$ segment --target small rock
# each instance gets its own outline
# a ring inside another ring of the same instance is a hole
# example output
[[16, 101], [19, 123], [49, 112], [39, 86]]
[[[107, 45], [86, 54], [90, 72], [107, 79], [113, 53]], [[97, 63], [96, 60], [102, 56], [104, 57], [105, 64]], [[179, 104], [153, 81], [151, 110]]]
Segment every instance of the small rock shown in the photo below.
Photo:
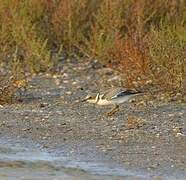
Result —
[[64, 80], [63, 83], [68, 84], [70, 82], [68, 80]]
[[[45, 77], [51, 77], [51, 74], [47, 73], [46, 72]], [[42, 74], [41, 73], [41, 75], [42, 75]]]
[[71, 83], [73, 84], [71, 85], [74, 85], [79, 84], [75, 81]]
[[57, 109], [56, 114], [62, 115], [63, 113], [63, 112], [58, 110]]
[[70, 95], [73, 93], [71, 91], [67, 91], [66, 93], [65, 91], [65, 94]]
[[53, 78], [56, 79], [60, 77], [59, 75], [53, 75]]
[[149, 84], [149, 85], [153, 83], [153, 81], [151, 80], [147, 80], [145, 84]]
[[169, 117], [174, 117], [176, 115], [174, 114], [168, 114]]
[[178, 115], [182, 116], [183, 114], [183, 112], [178, 112]]
[[156, 137], [159, 138], [160, 136], [159, 132], [158, 134], [157, 132]]

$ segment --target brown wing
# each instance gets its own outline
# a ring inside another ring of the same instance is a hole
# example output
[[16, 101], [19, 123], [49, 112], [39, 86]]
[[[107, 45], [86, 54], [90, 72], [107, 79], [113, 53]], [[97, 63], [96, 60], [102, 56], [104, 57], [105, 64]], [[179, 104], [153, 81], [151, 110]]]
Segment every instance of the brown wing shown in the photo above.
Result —
[[104, 98], [108, 100], [109, 100], [121, 97], [133, 95], [141, 93], [142, 92], [138, 92], [134, 90], [122, 88], [113, 88], [111, 89], [104, 94], [103, 98]]
[[122, 92], [123, 92], [127, 89], [121, 88], [112, 88], [110, 89], [104, 93], [103, 99], [104, 98], [108, 100], [110, 100], [115, 96], [116, 96]]

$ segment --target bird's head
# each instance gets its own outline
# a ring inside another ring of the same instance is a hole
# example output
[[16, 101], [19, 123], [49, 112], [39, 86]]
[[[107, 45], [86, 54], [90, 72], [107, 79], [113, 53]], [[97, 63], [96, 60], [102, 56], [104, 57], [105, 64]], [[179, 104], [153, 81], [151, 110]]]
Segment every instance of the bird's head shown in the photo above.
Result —
[[81, 101], [83, 102], [87, 102], [96, 104], [98, 102], [99, 98], [99, 93], [95, 95], [88, 95]]

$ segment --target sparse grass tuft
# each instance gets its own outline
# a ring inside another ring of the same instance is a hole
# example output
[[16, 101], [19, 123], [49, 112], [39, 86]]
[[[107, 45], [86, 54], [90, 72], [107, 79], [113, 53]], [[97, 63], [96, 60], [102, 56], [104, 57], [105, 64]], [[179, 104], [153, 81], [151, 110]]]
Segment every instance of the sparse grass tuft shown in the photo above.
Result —
[[139, 42], [139, 38], [129, 37], [124, 38], [116, 37], [114, 44], [112, 48], [108, 50], [108, 55], [107, 60], [108, 60], [107, 64], [110, 64], [110, 66], [121, 72], [125, 81], [126, 86], [131, 87], [138, 87], [142, 86], [143, 87], [149, 83], [151, 78], [151, 76], [149, 66], [150, 63], [146, 46], [142, 39]]
[[0, 21], [1, 25], [0, 32], [0, 47], [2, 50], [0, 53], [0, 58], [1, 56], [0, 62], [8, 65], [12, 65], [15, 62], [17, 66], [20, 63], [22, 66], [24, 63], [24, 71], [37, 72], [41, 70], [46, 70], [51, 65], [50, 58], [50, 52], [47, 46], [47, 39], [41, 35], [42, 33], [39, 28], [38, 23], [43, 20], [44, 5], [44, 1], [35, 1], [37, 0], [29, 1], [9, 0], [5, 1], [1, 0], [0, 3], [1, 4], [0, 11]]
[[152, 29], [148, 37], [149, 38], [148, 43], [151, 61], [151, 70], [153, 75], [153, 79], [160, 88], [164, 90], [169, 91], [183, 92], [184, 90], [184, 81], [186, 77], [186, 58], [185, 60], [186, 54], [186, 30], [182, 27], [175, 27], [171, 28], [167, 27], [166, 28], [162, 28], [162, 29], [157, 31], [157, 30]]

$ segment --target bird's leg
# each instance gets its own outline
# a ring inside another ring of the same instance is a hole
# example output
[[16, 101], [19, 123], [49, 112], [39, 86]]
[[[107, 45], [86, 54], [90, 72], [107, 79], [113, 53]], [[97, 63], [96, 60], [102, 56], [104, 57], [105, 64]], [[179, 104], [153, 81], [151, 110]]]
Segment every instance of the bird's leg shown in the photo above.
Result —
[[111, 116], [117, 112], [118, 110], [119, 112], [119, 105], [115, 105], [113, 109], [107, 113], [107, 116]]

